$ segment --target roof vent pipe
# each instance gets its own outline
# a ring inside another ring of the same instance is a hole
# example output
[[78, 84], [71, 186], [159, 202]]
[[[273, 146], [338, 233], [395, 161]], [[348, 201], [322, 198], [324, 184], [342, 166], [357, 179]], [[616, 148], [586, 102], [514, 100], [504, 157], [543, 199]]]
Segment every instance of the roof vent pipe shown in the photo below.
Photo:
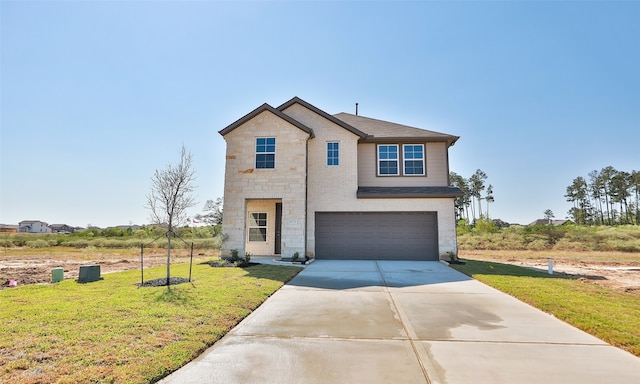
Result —
[[355, 110], [355, 114], [358, 115], [358, 103], [357, 102], [355, 103], [356, 109]]

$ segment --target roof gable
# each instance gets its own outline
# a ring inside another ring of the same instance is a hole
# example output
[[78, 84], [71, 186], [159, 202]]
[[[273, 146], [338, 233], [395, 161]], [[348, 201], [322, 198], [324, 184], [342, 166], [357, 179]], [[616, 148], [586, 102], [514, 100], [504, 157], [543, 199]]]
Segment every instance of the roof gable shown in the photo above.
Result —
[[342, 112], [333, 116], [347, 123], [368, 134], [368, 136], [361, 141], [372, 142], [405, 141], [410, 140], [435, 141], [446, 142], [448, 147], [453, 145], [460, 137], [433, 131], [394, 123]]
[[545, 225], [561, 226], [570, 223], [574, 223], [570, 220], [564, 220], [560, 219], [556, 220], [544, 219], [536, 219], [536, 220], [529, 224], [527, 225], [532, 226], [547, 226]]
[[304, 107], [326, 119], [341, 127], [362, 138], [366, 138], [368, 135], [360, 130], [354, 127], [346, 122], [339, 119], [325, 112], [305, 101], [296, 96], [288, 101], [284, 103], [277, 108], [279, 111], [283, 111], [295, 104], [298, 104]]
[[311, 138], [314, 137], [313, 130], [300, 122], [296, 120], [285, 114], [279, 110], [274, 108], [265, 102], [264, 104], [249, 113], [228, 126], [219, 131], [220, 135], [224, 136], [236, 128], [249, 121], [261, 113], [266, 111], [271, 113], [295, 126], [301, 130], [309, 134]]
[[315, 136], [313, 130], [301, 122], [283, 112], [293, 105], [297, 104], [311, 111], [337, 125], [358, 136], [360, 142], [396, 142], [400, 141], [407, 142], [444, 142], [451, 147], [460, 137], [434, 131], [399, 124], [351, 114], [344, 112], [332, 115], [325, 112], [296, 96], [276, 108], [265, 103], [218, 132], [223, 136], [265, 111], [269, 112], [309, 134], [311, 139]]

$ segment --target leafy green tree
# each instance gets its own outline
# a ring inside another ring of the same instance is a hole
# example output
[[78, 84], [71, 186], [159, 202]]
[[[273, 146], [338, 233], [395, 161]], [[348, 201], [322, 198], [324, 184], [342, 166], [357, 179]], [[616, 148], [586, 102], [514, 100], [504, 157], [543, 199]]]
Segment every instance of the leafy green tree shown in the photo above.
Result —
[[109, 237], [123, 237], [125, 233], [123, 229], [116, 227], [112, 227], [102, 230], [102, 236]]
[[459, 188], [463, 192], [463, 196], [455, 198], [454, 203], [456, 215], [457, 220], [463, 219], [469, 221], [468, 209], [470, 202], [470, 196], [467, 181], [465, 178], [459, 175], [454, 172], [450, 172], [450, 176], [449, 177], [451, 186]]
[[223, 212], [222, 213], [223, 205], [223, 197], [219, 197], [215, 200], [207, 200], [203, 208], [206, 213], [201, 215], [199, 214], [195, 216], [196, 219], [205, 223], [210, 226], [222, 224]]
[[612, 203], [619, 203], [621, 215], [620, 219], [622, 223], [623, 218], [622, 214], [624, 213], [624, 223], [631, 223], [631, 218], [629, 214], [629, 208], [628, 199], [631, 195], [631, 173], [620, 171], [614, 174], [611, 180], [611, 187]]
[[640, 177], [635, 170], [631, 172], [619, 171], [612, 167], [608, 166], [599, 171], [595, 170], [588, 173], [589, 181], [581, 177], [575, 178], [572, 184], [567, 187], [565, 198], [575, 206], [568, 212], [577, 224], [615, 225], [620, 224], [638, 223], [638, 214], [640, 199]]
[[499, 229], [492, 220], [491, 220], [487, 218], [479, 218], [475, 223], [474, 232], [477, 233], [494, 233], [499, 231]]
[[[598, 170], [594, 170], [589, 173], [589, 190], [591, 193], [591, 197], [593, 200], [593, 204], [595, 211], [595, 219], [597, 222], [596, 224], [604, 225], [605, 222], [604, 217], [602, 204], [603, 202], [603, 192], [604, 188], [602, 178]], [[576, 221], [577, 224], [582, 222]]]
[[611, 200], [611, 193], [612, 185], [611, 185], [613, 177], [617, 172], [612, 166], [607, 166], [601, 170], [600, 174], [602, 179], [601, 182], [604, 189], [604, 194], [605, 204], [607, 211], [607, 216], [609, 225], [613, 225], [615, 217], [614, 216], [614, 210], [613, 203]]
[[489, 218], [490, 217], [489, 212], [489, 204], [494, 202], [493, 189], [493, 187], [490, 183], [488, 187], [487, 186], [487, 191], [485, 197], [486, 204], [486, 208], [487, 218]]
[[[487, 178], [487, 174], [478, 169], [468, 180], [454, 172], [450, 172], [449, 178], [451, 187], [457, 187], [463, 192], [463, 196], [456, 198], [454, 202], [457, 220], [463, 219], [470, 223], [475, 223], [477, 218], [482, 218], [481, 200], [487, 201], [487, 209], [486, 216], [488, 219], [488, 205], [494, 202], [493, 189], [491, 184], [487, 189], [484, 183]], [[476, 216], [476, 201], [478, 208], [478, 216]], [[482, 193], [486, 188], [486, 193], [483, 197]], [[471, 208], [471, 214], [468, 213]]]
[[553, 211], [550, 209], [548, 209], [544, 211], [544, 217], [546, 221], [547, 219], [547, 224], [549, 224], [549, 226], [552, 222], [552, 218], [554, 218], [555, 217]]
[[588, 187], [586, 181], [583, 177], [576, 177], [571, 185], [567, 187], [565, 197], [568, 202], [572, 202], [574, 205], [573, 209], [569, 212], [574, 221], [579, 224], [585, 224], [587, 220], [589, 207], [588, 192]]
[[631, 173], [630, 185], [635, 193], [635, 214], [634, 221], [636, 225], [640, 225], [640, 171], [633, 170]]
[[[484, 183], [487, 178], [487, 174], [478, 168], [475, 173], [469, 178], [469, 188], [471, 197], [475, 198], [478, 204], [478, 217], [482, 217], [482, 210], [481, 205], [482, 193], [485, 189], [485, 185]], [[474, 206], [472, 205], [473, 220], [475, 221], [476, 218], [475, 213]]]

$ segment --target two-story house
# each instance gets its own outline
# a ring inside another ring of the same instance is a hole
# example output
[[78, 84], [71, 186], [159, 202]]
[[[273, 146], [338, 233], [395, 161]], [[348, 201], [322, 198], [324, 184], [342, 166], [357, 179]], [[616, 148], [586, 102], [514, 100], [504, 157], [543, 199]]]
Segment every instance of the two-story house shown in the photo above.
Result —
[[457, 188], [449, 187], [448, 149], [459, 139], [455, 136], [346, 113], [331, 115], [296, 97], [276, 108], [264, 104], [220, 131], [227, 144], [224, 195], [223, 232], [228, 236], [221, 253], [227, 256], [234, 248], [242, 255], [279, 255], [283, 258], [290, 258], [296, 253], [318, 259], [368, 259], [435, 260], [457, 250], [454, 199], [463, 193]]
[[44, 222], [37, 220], [25, 220], [20, 222], [19, 223], [19, 232], [40, 233], [51, 233], [51, 230], [46, 222]]

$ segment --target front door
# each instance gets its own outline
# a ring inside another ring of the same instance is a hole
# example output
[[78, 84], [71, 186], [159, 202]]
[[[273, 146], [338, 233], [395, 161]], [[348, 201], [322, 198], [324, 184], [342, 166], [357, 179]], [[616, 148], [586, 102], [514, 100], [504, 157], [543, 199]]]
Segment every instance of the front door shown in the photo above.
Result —
[[275, 218], [275, 237], [274, 254], [281, 254], [281, 238], [282, 216], [282, 203], [276, 203]]

